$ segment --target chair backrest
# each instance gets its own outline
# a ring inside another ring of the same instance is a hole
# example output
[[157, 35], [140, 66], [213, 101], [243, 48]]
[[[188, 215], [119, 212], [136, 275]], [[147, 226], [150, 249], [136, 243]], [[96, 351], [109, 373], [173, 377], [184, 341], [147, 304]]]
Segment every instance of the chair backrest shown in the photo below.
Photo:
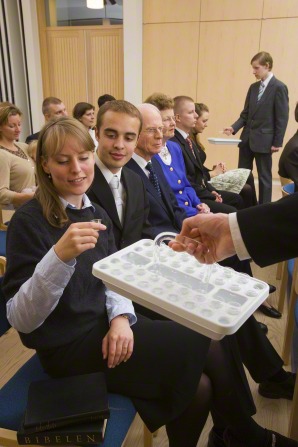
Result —
[[283, 197], [294, 193], [295, 191], [295, 185], [292, 181], [291, 183], [288, 183], [282, 186], [282, 189], [281, 187]]
[[11, 327], [7, 319], [6, 314], [6, 303], [4, 297], [2, 293], [2, 281], [3, 277], [1, 275], [0, 280], [0, 336], [1, 336]]

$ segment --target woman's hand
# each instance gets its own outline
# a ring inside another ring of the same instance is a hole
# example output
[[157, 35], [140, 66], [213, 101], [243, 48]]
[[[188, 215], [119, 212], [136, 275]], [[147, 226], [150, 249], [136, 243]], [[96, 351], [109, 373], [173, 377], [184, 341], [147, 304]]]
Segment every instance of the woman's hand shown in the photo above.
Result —
[[213, 166], [212, 172], [211, 170], [209, 173], [211, 178], [215, 177], [226, 172], [226, 167], [224, 162], [220, 162]]
[[67, 230], [64, 234], [59, 240], [56, 244], [54, 248], [56, 254], [60, 260], [64, 262], [68, 262], [75, 258], [82, 253], [87, 250], [94, 248], [96, 244], [97, 240], [99, 236], [99, 231], [102, 231], [106, 229], [106, 226], [102, 224], [93, 222], [80, 222], [71, 224]]
[[198, 213], [206, 214], [210, 213], [210, 209], [208, 205], [204, 203], [201, 203], [197, 205]]
[[127, 319], [120, 315], [116, 317], [111, 321], [111, 325], [109, 330], [103, 340], [102, 344], [102, 348], [103, 358], [108, 360], [108, 367], [113, 368], [118, 365], [122, 362], [126, 362], [132, 355], [134, 342], [133, 333], [130, 327], [128, 319]]
[[216, 192], [218, 191], [211, 191], [211, 192], [215, 197], [215, 202], [222, 203], [223, 201], [223, 200], [220, 194], [218, 193]]

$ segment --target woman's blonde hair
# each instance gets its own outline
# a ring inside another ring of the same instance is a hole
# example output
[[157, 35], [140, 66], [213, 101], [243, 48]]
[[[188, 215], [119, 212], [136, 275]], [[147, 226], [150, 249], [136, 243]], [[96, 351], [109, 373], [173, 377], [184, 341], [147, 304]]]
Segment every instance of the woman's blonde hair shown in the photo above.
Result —
[[49, 223], [55, 227], [63, 227], [69, 220], [58, 194], [54, 186], [50, 175], [43, 170], [42, 162], [50, 157], [54, 156], [60, 152], [64, 146], [67, 138], [71, 137], [76, 139], [86, 151], [94, 152], [94, 142], [83, 124], [74, 118], [66, 117], [62, 117], [57, 119], [47, 122], [40, 132], [37, 146], [36, 161], [36, 172], [38, 188], [36, 192], [36, 197], [42, 207], [44, 216]]
[[[0, 108], [0, 126], [4, 124], [7, 124], [9, 117], [12, 116], [19, 115], [21, 118], [22, 114], [22, 113], [19, 108], [18, 109], [15, 105], [11, 104], [12, 105], [2, 105]], [[0, 103], [3, 104], [10, 104], [7, 102], [5, 103]], [[0, 129], [0, 138], [2, 133]]]

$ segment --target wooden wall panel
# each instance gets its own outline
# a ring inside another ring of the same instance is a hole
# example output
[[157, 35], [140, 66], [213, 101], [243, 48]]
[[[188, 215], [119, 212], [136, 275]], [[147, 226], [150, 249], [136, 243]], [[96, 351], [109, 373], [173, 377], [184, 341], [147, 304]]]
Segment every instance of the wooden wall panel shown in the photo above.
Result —
[[167, 24], [145, 25], [143, 37], [143, 99], [154, 92], [159, 91], [174, 96], [183, 94], [191, 96], [196, 96], [196, 86], [198, 53], [199, 31], [199, 23], [177, 23], [175, 24]]
[[[272, 54], [274, 64], [272, 70], [276, 77], [283, 81], [287, 85], [289, 92], [290, 115], [287, 129], [284, 141], [284, 145], [290, 139], [297, 130], [297, 124], [294, 118], [294, 111], [298, 97], [298, 87], [297, 83], [298, 75], [298, 65], [297, 61], [298, 47], [298, 17], [295, 18], [267, 20], [263, 23], [260, 47], [265, 49]], [[273, 168], [274, 176], [277, 177], [279, 155], [273, 157]]]
[[88, 100], [96, 106], [98, 97], [103, 94], [108, 93], [119, 99], [123, 99], [123, 45], [122, 28], [116, 28], [114, 29], [101, 29], [86, 31], [87, 58], [88, 76]]
[[258, 52], [259, 39], [261, 26], [260, 21], [235, 21], [231, 27], [231, 22], [209, 22], [201, 23], [199, 54], [197, 101], [207, 104], [210, 110], [209, 126], [202, 135], [202, 141], [206, 148], [208, 162], [206, 166], [210, 167], [218, 161], [226, 161], [228, 168], [236, 168], [238, 164], [238, 148], [234, 146], [220, 146], [210, 145], [207, 140], [208, 137], [215, 137], [219, 138], [223, 136], [219, 131], [233, 123], [238, 117], [242, 110], [249, 85], [255, 81], [250, 64], [251, 57]]
[[263, 16], [264, 18], [293, 17], [298, 17], [298, 0], [264, 0], [264, 7]]
[[202, 0], [201, 13], [201, 21], [228, 20], [233, 20], [254, 19], [262, 18], [263, 1], [259, 0]]
[[80, 30], [57, 30], [47, 29], [48, 64], [49, 68], [50, 88], [50, 95], [59, 97], [66, 105], [70, 114], [74, 105], [80, 101], [85, 101], [87, 97], [86, 66], [84, 39], [84, 31]]
[[143, 2], [143, 23], [163, 23], [196, 21], [200, 21], [200, 12], [201, 0], [189, 0], [185, 1], [177, 0], [163, 0], [161, 3], [161, 0], [147, 0]]

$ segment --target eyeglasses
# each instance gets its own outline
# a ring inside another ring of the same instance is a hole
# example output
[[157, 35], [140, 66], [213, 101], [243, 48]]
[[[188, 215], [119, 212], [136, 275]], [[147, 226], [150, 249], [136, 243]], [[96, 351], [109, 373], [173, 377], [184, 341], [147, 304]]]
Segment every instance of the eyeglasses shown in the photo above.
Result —
[[175, 116], [166, 116], [168, 117], [164, 117], [162, 121], [165, 122], [174, 122], [175, 124]]
[[161, 133], [162, 134], [164, 130], [164, 127], [159, 127], [155, 128], [151, 127], [153, 128], [148, 128], [143, 130], [143, 132], [145, 132], [149, 135], [154, 135], [158, 133]]

